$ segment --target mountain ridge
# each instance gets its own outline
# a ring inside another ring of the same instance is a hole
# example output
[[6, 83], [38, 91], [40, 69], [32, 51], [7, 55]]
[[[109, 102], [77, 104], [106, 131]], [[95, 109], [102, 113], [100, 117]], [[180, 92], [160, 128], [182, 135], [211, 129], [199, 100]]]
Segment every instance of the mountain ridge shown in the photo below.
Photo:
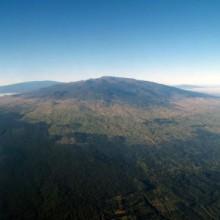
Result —
[[[58, 85], [23, 94], [0, 98], [0, 219], [5, 220], [15, 219], [20, 220], [76, 220], [104, 220], [119, 219], [142, 220], [148, 219], [157, 220], [218, 220], [220, 213], [219, 209], [220, 199], [220, 150], [219, 146], [220, 136], [219, 100], [207, 98], [207, 96], [153, 83], [142, 82], [130, 79], [106, 78]], [[176, 93], [180, 94], [174, 97]]]
[[130, 78], [125, 78], [105, 76], [100, 78], [78, 81], [76, 82], [64, 83], [41, 89], [24, 95], [24, 97], [46, 99], [52, 99], [56, 100], [65, 99], [89, 100], [96, 101], [102, 101], [109, 104], [114, 103], [120, 103], [131, 104], [137, 106], [162, 105], [166, 105], [170, 103], [174, 99], [186, 98], [193, 97], [208, 97], [208, 95], [183, 90], [173, 87], [153, 82], [132, 79]]

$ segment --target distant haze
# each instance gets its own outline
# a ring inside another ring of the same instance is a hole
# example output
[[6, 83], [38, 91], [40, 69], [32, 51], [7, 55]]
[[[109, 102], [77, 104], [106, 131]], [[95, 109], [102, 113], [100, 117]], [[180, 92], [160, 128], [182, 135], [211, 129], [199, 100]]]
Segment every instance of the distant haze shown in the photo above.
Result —
[[206, 93], [215, 95], [220, 96], [220, 86], [218, 87], [203, 87], [196, 89], [192, 89], [192, 91], [196, 91]]
[[204, 93], [213, 95], [220, 96], [220, 84], [218, 87], [217, 85], [213, 86], [201, 86], [195, 85], [197, 86], [189, 85], [181, 85], [176, 87], [191, 91]]
[[17, 93], [0, 93], [0, 97], [6, 96], [15, 95]]

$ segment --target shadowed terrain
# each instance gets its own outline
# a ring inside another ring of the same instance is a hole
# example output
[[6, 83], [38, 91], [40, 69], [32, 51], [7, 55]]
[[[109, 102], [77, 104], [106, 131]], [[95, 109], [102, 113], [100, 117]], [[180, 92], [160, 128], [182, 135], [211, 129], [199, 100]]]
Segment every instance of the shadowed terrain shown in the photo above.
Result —
[[32, 219], [86, 220], [99, 219], [106, 220], [119, 219], [142, 220], [151, 219], [190, 220], [194, 219], [203, 220], [219, 219], [220, 213], [220, 124], [219, 99], [197, 93], [190, 92], [154, 83], [113, 77], [106, 77], [85, 81], [57, 85], [20, 95], [0, 98], [0, 219], [6, 220], [15, 219], [21, 220]]

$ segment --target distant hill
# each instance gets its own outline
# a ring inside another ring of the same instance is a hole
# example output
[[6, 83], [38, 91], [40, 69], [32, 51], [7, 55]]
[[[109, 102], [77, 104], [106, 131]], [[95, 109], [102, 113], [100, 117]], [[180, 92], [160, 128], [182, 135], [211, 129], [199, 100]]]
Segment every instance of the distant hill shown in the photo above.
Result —
[[33, 81], [29, 82], [25, 82], [9, 85], [4, 86], [0, 86], [0, 93], [23, 93], [32, 91], [40, 89], [51, 86], [58, 84], [59, 84], [59, 82], [53, 81]]
[[60, 84], [46, 88], [42, 89], [38, 91], [27, 94], [27, 96], [31, 97], [49, 99], [57, 99], [55, 100], [64, 99], [72, 99], [92, 101], [98, 100], [107, 103], [121, 103], [138, 106], [161, 105], [167, 105], [174, 99], [184, 98], [189, 97], [205, 97], [205, 95], [193, 92], [187, 91], [172, 87], [156, 83], [145, 81], [136, 80], [127, 78], [109, 77], [104, 77], [100, 78], [70, 83], [66, 83]]

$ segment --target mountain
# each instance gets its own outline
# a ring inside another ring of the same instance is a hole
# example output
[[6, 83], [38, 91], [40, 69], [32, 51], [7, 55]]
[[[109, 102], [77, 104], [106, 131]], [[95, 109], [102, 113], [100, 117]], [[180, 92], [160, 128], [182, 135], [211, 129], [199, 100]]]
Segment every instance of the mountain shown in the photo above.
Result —
[[160, 84], [126, 78], [110, 77], [101, 77], [103, 78], [93, 79], [71, 83], [60, 84], [31, 93], [25, 95], [26, 97], [39, 98], [59, 100], [72, 99], [82, 100], [89, 101], [102, 101], [106, 103], [122, 103], [130, 105], [138, 105], [142, 106], [155, 105], [166, 105], [176, 99], [186, 98], [193, 97], [205, 97], [204, 94], [195, 93]]
[[220, 117], [220, 100], [217, 98], [154, 83], [121, 78], [106, 77], [97, 79], [57, 85], [15, 96], [0, 97], [0, 219], [35, 220], [101, 220], [123, 219], [136, 220], [218, 220], [220, 215]]
[[40, 89], [54, 85], [59, 84], [59, 82], [51, 81], [34, 81], [30, 82], [26, 82], [14, 84], [12, 85], [0, 86], [0, 93], [4, 94], [5, 93], [13, 93], [11, 94], [18, 93], [23, 93], [32, 91]]

